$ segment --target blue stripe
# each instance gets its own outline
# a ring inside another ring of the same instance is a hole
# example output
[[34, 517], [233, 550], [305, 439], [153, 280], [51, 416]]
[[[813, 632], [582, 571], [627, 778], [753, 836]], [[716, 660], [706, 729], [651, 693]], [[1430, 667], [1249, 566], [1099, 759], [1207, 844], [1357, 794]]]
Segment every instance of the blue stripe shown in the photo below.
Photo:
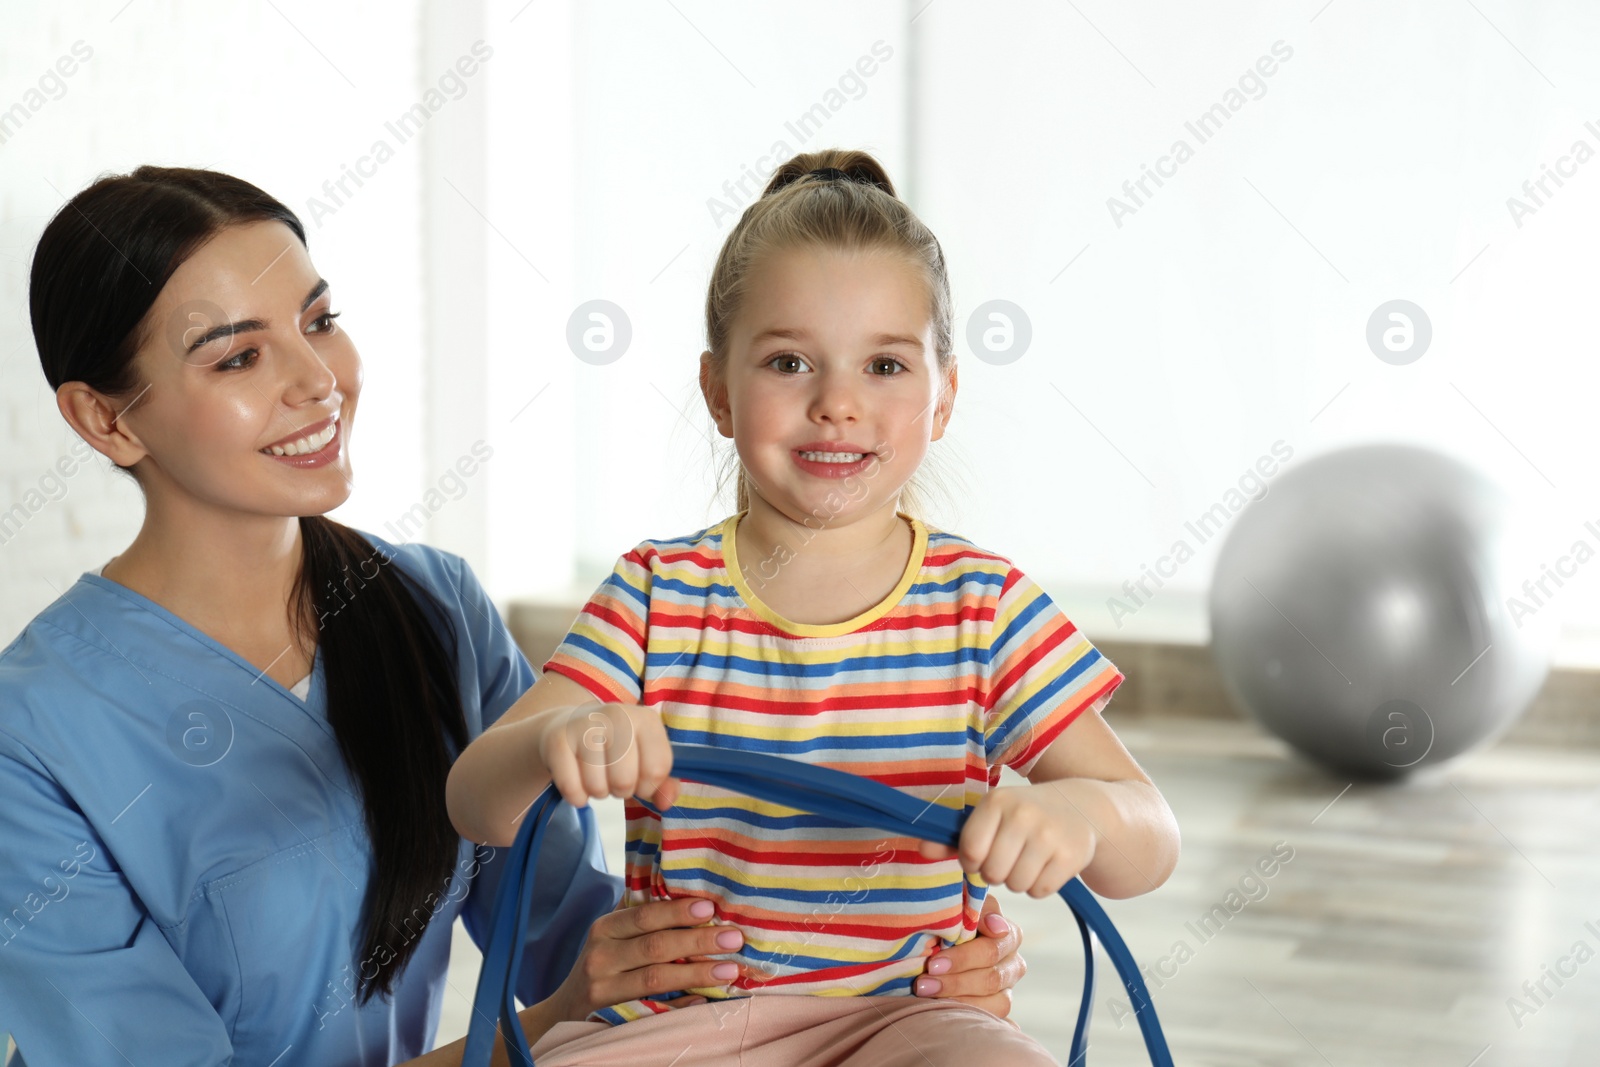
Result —
[[[677, 665], [686, 673], [704, 669], [716, 669], [731, 673], [740, 673], [753, 678], [828, 678], [863, 671], [921, 668], [943, 670], [958, 669], [969, 663], [985, 666], [991, 661], [986, 649], [958, 647], [947, 651], [916, 651], [900, 654], [874, 654], [821, 663], [774, 662], [735, 653], [727, 655], [709, 652], [651, 652], [646, 655], [646, 671], [661, 671]], [[907, 635], [908, 642], [916, 643], [915, 632]]]
[[1034, 618], [1053, 605], [1047, 594], [1040, 590], [1036, 596], [1017, 614], [1004, 632], [994, 636], [991, 645], [997, 655], [1015, 641], [1020, 633], [1027, 628]]
[[[852, 825], [808, 813], [789, 815], [770, 815], [736, 807], [687, 808], [675, 805], [668, 813], [670, 818], [683, 824], [686, 829], [710, 819], [725, 819], [733, 823], [764, 830], [776, 831], [806, 829], [855, 829]], [[881, 834], [874, 838], [863, 838], [860, 842], [864, 845], [871, 841], [881, 841], [885, 838]], [[808, 842], [816, 839], [807, 837]]]
[[[839, 890], [805, 890], [776, 887], [754, 887], [703, 868], [663, 868], [663, 879], [670, 885], [692, 880], [713, 884], [730, 892], [730, 896], [738, 896], [755, 900], [776, 899], [798, 903], [827, 904], [836, 902]], [[871, 888], [869, 900], [862, 904], [914, 903], [923, 904], [947, 899], [960, 900], [964, 881], [958, 880], [944, 886], [924, 889], [902, 888]]]
[[600, 661], [608, 676], [626, 692], [639, 692], [640, 680], [630, 665], [617, 653], [585, 635], [569, 632], [558, 651], [565, 651], [580, 659], [592, 659]]
[[[764, 963], [775, 963], [781, 966], [793, 967], [796, 971], [819, 970], [853, 965], [831, 957], [801, 955], [796, 953], [773, 951], [761, 951], [748, 944], [739, 952], [743, 958]], [[872, 961], [886, 963], [895, 962], [920, 953], [929, 940], [943, 940], [926, 931], [918, 930], [907, 935], [899, 948], [891, 954]], [[769, 931], [776, 937], [794, 932], [788, 931]], [[826, 932], [825, 926], [813, 932], [819, 933]]]
[[[640, 611], [641, 616], [648, 616], [649, 597], [647, 591], [641, 591], [625, 580], [618, 573], [614, 572], [602, 583], [601, 590], [609, 589], [615, 594], [625, 596], [636, 603]], [[635, 563], [629, 566], [637, 566]]]
[[1090, 649], [1066, 670], [1052, 678], [1049, 683], [1042, 687], [1030, 698], [1012, 712], [992, 730], [986, 751], [989, 756], [1006, 748], [1011, 734], [1017, 729], [1029, 726], [1034, 713], [1046, 704], [1054, 704], [1057, 695], [1072, 685], [1073, 681], [1104, 659], [1098, 649]]
[[654, 586], [659, 589], [673, 591], [695, 599], [702, 599], [709, 595], [718, 595], [731, 599], [737, 596], [735, 588], [729, 584], [695, 582], [654, 575]]
[[918, 596], [936, 593], [950, 593], [970, 583], [983, 586], [1004, 587], [1005, 573], [973, 571], [967, 571], [945, 582], [923, 581], [914, 583], [908, 591], [909, 596]]
[[793, 755], [833, 749], [843, 750], [906, 749], [939, 745], [949, 746], [970, 741], [972, 736], [969, 728], [964, 724], [957, 728], [940, 731], [926, 731], [902, 735], [849, 735], [827, 736], [806, 740], [787, 740], [756, 738], [669, 726], [667, 732], [671, 741], [728, 749], [784, 755]]

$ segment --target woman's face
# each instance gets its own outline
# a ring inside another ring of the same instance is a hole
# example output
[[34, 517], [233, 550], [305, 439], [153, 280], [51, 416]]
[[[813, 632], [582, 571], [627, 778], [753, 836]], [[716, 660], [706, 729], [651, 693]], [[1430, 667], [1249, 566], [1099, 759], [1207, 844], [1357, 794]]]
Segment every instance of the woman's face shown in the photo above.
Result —
[[330, 315], [332, 297], [298, 238], [281, 222], [257, 222], [224, 228], [182, 264], [167, 283], [147, 317], [148, 334], [134, 361], [142, 384], [118, 417], [142, 453], [113, 459], [134, 469], [149, 499], [173, 492], [218, 509], [274, 516], [320, 515], [343, 503], [350, 493], [352, 474], [348, 444], [362, 379], [361, 361], [351, 340]]
[[[753, 491], [796, 522], [814, 516], [846, 521], [894, 500], [924, 458], [930, 442], [942, 436], [955, 395], [954, 374], [947, 383], [937, 367], [926, 282], [913, 264], [896, 254], [876, 250], [850, 252], [810, 247], [779, 252], [761, 262], [750, 274], [739, 314], [730, 331], [722, 397], [707, 393], [720, 433], [733, 438]], [[818, 457], [813, 451], [825, 443], [833, 455]], [[842, 453], [867, 453], [858, 464]]]

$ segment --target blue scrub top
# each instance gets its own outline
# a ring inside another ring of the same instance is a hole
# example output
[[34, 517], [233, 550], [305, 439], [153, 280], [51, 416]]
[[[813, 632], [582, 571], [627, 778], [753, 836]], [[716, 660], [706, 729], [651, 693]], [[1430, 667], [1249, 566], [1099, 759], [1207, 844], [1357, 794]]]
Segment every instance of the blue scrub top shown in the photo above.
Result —
[[[355, 995], [372, 855], [357, 786], [328, 725], [320, 655], [304, 702], [232, 651], [146, 598], [97, 574], [86, 573], [0, 653], [0, 1020], [30, 1067], [146, 1064], [376, 1067], [403, 1062], [431, 1049], [444, 995], [452, 923], [459, 914], [481, 949], [505, 851], [461, 843], [457, 865], [415, 922], [390, 932], [389, 946], [420, 942], [389, 998], [377, 996], [361, 1007]], [[525, 1006], [543, 999], [566, 977], [592, 922], [618, 903], [621, 881], [607, 873], [592, 811], [563, 807], [546, 840], [517, 993]], [[535, 682], [532, 670], [464, 559], [425, 545], [392, 543], [362, 532], [443, 604], [453, 625], [461, 702], [474, 738]], [[473, 988], [452, 988], [448, 995], [471, 1000]]]

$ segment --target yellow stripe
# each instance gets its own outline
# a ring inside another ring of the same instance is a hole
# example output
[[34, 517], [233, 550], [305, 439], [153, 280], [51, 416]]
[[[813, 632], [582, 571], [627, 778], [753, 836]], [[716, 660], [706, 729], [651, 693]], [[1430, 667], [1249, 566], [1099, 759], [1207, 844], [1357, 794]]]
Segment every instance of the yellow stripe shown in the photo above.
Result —
[[[769, 816], [780, 816], [796, 814], [800, 809], [775, 804], [737, 793], [725, 793], [709, 794], [683, 790], [674, 807], [695, 810], [732, 807], [742, 811]], [[941, 797], [936, 803], [953, 810], [960, 810], [961, 797]], [[880, 835], [867, 840], [898, 841], [911, 841], [911, 838]], [[818, 837], [810, 837], [807, 841], [816, 841]], [[822, 832], [815, 828], [813, 832]]]
[[[838, 876], [806, 878], [792, 876], [755, 878], [756, 872], [724, 863], [715, 862], [703, 853], [674, 851], [662, 865], [663, 871], [676, 871], [691, 867], [710, 871], [732, 880], [746, 889], [756, 892], [769, 889], [815, 890], [834, 890], [845, 896], [856, 896], [864, 890], [870, 893], [882, 889], [936, 889], [956, 887], [962, 884], [961, 871], [957, 867], [953, 877], [949, 874], [931, 874], [922, 876], [878, 874], [871, 877], [871, 884], [850, 890]], [[794, 870], [801, 868], [764, 864], [766, 868], [774, 872]], [[942, 906], [935, 902], [927, 902], [933, 909]]]

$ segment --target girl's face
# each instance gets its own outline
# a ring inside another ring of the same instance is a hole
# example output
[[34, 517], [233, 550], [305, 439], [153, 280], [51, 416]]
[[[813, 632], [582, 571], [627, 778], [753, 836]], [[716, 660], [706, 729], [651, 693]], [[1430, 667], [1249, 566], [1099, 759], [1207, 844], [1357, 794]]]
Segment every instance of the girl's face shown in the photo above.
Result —
[[772, 254], [751, 272], [739, 314], [730, 329], [725, 373], [721, 383], [712, 380], [707, 355], [702, 356], [702, 384], [719, 432], [733, 438], [752, 492], [795, 522], [814, 517], [844, 522], [891, 503], [922, 461], [930, 443], [943, 435], [957, 390], [954, 370], [945, 381], [937, 366], [927, 285], [916, 266], [897, 254], [880, 250], [850, 251], [807, 247]]
[[118, 417], [121, 433], [112, 436], [113, 460], [135, 470], [152, 502], [175, 493], [218, 509], [272, 516], [320, 515], [344, 502], [352, 489], [348, 440], [362, 380], [361, 361], [349, 336], [333, 322], [329, 288], [311, 264], [306, 249], [287, 226], [273, 221], [226, 227], [184, 262], [165, 285], [147, 319], [148, 334], [135, 360], [143, 384]]

